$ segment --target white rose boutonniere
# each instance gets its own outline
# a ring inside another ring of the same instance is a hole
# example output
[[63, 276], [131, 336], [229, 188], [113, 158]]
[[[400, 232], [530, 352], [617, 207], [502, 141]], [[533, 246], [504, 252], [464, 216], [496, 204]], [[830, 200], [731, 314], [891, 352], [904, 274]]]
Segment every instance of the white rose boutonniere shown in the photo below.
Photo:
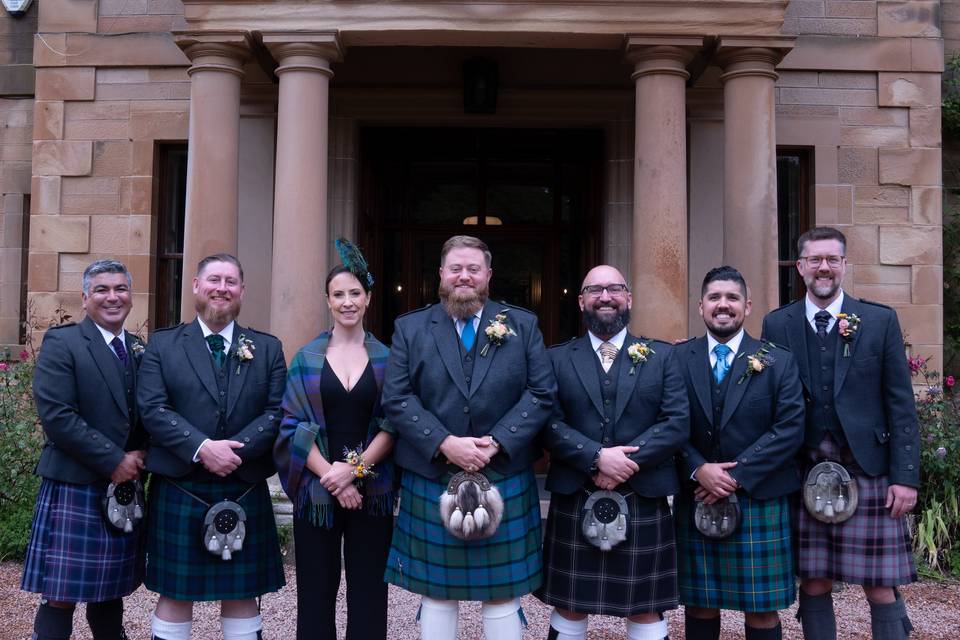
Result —
[[489, 322], [489, 326], [485, 328], [485, 334], [488, 340], [481, 351], [481, 357], [485, 357], [491, 344], [498, 346], [502, 345], [508, 337], [517, 335], [513, 329], [506, 323], [506, 315], [508, 310], [504, 309], [500, 313], [496, 314], [495, 318]]
[[630, 345], [627, 350], [627, 354], [632, 362], [632, 365], [629, 371], [629, 375], [634, 375], [636, 368], [646, 362], [650, 355], [657, 353], [645, 342], [637, 342]]
[[252, 340], [246, 337], [245, 334], [241, 334], [237, 339], [236, 357], [238, 361], [238, 365], [236, 371], [236, 375], [240, 375], [240, 368], [243, 363], [252, 360], [254, 357], [253, 351], [257, 348], [256, 347]]

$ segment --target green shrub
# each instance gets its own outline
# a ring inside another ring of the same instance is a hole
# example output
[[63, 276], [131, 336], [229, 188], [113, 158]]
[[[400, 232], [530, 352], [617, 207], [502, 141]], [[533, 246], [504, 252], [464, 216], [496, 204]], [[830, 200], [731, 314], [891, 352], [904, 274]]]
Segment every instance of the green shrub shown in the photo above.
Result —
[[916, 405], [920, 424], [921, 446], [921, 484], [915, 518], [914, 549], [920, 560], [933, 571], [960, 575], [960, 505], [958, 491], [960, 484], [960, 398], [955, 392], [955, 380], [953, 376], [945, 376], [941, 382], [939, 373], [929, 370], [926, 358], [914, 357], [909, 360], [911, 372], [917, 380], [922, 380], [923, 387], [916, 393]]

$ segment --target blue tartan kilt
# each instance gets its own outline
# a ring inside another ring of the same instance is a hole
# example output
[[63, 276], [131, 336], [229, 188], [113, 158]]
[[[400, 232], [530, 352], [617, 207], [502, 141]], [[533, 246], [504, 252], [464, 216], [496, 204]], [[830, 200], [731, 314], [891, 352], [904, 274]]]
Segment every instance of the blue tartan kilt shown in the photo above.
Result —
[[528, 594], [540, 585], [542, 578], [541, 553], [541, 520], [538, 489], [531, 469], [493, 482], [504, 498], [504, 515], [494, 535], [484, 540], [464, 541], [451, 535], [441, 524], [438, 505], [440, 496], [446, 491], [449, 476], [434, 481], [404, 469], [401, 482], [400, 507], [384, 578], [388, 582], [412, 592], [436, 599], [453, 600], [480, 600], [509, 599]]
[[694, 526], [694, 504], [692, 494], [686, 493], [676, 497], [675, 504], [679, 569], [678, 581], [681, 602], [688, 606], [725, 609], [754, 613], [775, 611], [787, 608], [795, 601], [796, 593], [790, 523], [790, 505], [787, 497], [759, 500], [737, 493], [742, 519], [736, 531], [729, 537], [719, 540], [706, 539]]
[[239, 503], [246, 515], [246, 534], [241, 551], [233, 553], [232, 559], [225, 561], [207, 551], [202, 539], [203, 519], [208, 507], [175, 486], [173, 482], [211, 504], [224, 500], [237, 500], [251, 485], [241, 481], [228, 480], [208, 481], [172, 480], [154, 475], [148, 498], [149, 522], [148, 531], [146, 585], [148, 589], [175, 600], [198, 601], [248, 599], [279, 590], [285, 583], [282, 561], [272, 505], [266, 482], [260, 482]]
[[85, 485], [67, 483], [44, 478], [39, 489], [21, 585], [22, 590], [42, 594], [44, 598], [64, 602], [102, 602], [126, 596], [136, 590], [143, 581], [144, 565], [144, 525], [139, 526], [131, 533], [120, 532], [107, 525], [101, 512], [101, 500], [108, 485], [106, 481]]

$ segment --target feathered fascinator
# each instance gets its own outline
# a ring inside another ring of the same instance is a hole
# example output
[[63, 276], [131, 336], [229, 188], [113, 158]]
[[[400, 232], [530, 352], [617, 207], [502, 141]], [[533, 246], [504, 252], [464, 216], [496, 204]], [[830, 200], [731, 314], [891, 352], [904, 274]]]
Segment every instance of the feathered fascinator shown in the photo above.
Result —
[[344, 238], [338, 238], [335, 242], [336, 248], [340, 256], [341, 261], [344, 267], [357, 277], [362, 282], [366, 281], [368, 289], [373, 287], [374, 279], [372, 275], [369, 271], [369, 266], [363, 255], [357, 247], [349, 241]]

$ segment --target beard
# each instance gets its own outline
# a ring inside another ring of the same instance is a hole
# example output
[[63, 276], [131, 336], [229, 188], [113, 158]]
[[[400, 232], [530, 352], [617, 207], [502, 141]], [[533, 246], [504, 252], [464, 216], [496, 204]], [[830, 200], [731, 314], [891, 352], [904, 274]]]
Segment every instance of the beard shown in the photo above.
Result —
[[740, 318], [739, 321], [727, 326], [718, 326], [708, 321], [705, 323], [711, 334], [718, 338], [727, 338], [732, 336], [739, 332], [743, 325], [743, 318]]
[[583, 320], [590, 332], [600, 338], [608, 338], [617, 334], [629, 324], [630, 316], [630, 309], [623, 305], [613, 317], [605, 320], [592, 308], [586, 305], [583, 311]]
[[207, 326], [225, 326], [235, 319], [239, 314], [241, 306], [240, 301], [233, 299], [227, 307], [216, 307], [210, 304], [208, 300], [204, 298], [197, 298], [195, 305], [196, 312]]
[[474, 316], [483, 306], [488, 299], [489, 291], [487, 284], [483, 284], [472, 290], [458, 291], [455, 287], [441, 281], [439, 288], [439, 297], [446, 313], [454, 319], [464, 319]]
[[836, 275], [831, 274], [832, 281], [818, 284], [816, 279], [817, 275], [815, 273], [813, 276], [805, 279], [805, 284], [808, 290], [815, 297], [824, 300], [828, 300], [834, 297], [840, 287], [840, 281]]

